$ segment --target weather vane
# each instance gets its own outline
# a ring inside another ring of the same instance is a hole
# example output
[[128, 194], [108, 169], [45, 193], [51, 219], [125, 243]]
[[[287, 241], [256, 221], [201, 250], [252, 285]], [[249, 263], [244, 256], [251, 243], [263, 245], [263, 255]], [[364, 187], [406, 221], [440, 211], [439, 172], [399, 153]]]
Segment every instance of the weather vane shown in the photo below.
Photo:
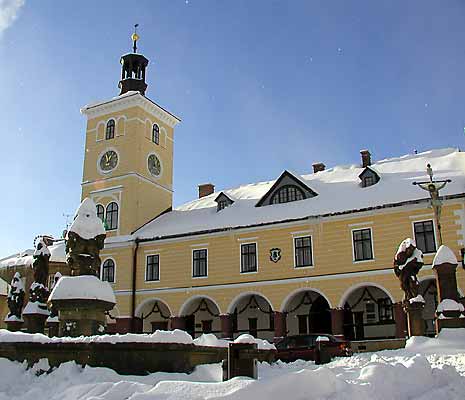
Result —
[[137, 33], [137, 29], [139, 25], [140, 24], [135, 24], [134, 27], [134, 32], [131, 37], [131, 38], [133, 41], [133, 50], [135, 54], [137, 51], [137, 42], [139, 39], [140, 38], [138, 34]]
[[433, 180], [433, 171], [431, 165], [427, 163], [427, 167], [426, 171], [430, 179], [429, 181], [419, 182], [413, 182], [414, 185], [418, 185], [420, 188], [429, 192], [431, 199], [431, 206], [433, 210], [433, 214], [438, 228], [439, 236], [439, 244], [442, 245], [442, 238], [440, 220], [441, 214], [442, 202], [439, 195], [439, 190], [443, 189], [446, 185], [452, 181], [450, 179], [444, 180]]

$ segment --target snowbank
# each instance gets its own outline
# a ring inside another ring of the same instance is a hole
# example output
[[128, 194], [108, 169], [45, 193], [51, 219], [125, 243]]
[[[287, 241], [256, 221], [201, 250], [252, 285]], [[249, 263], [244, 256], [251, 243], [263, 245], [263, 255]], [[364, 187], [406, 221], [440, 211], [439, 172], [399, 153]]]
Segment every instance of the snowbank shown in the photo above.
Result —
[[458, 311], [463, 312], [465, 309], [463, 305], [463, 304], [457, 302], [451, 299], [443, 299], [437, 308], [437, 312], [452, 311]]
[[100, 300], [112, 303], [116, 303], [115, 295], [112, 288], [108, 282], [104, 282], [94, 276], [88, 275], [81, 275], [83, 276], [71, 277], [67, 276], [60, 278], [54, 287], [49, 297], [49, 301], [54, 300], [78, 299], [95, 300]]

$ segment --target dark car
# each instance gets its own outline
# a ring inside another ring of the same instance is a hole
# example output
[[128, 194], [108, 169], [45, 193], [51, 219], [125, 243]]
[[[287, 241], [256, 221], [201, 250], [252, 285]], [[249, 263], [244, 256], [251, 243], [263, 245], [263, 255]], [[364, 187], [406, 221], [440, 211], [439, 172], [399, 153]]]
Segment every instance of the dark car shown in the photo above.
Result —
[[337, 338], [335, 336], [328, 334], [309, 334], [307, 335], [298, 335], [288, 336], [279, 341], [275, 344], [277, 351], [276, 358], [286, 362], [294, 361], [299, 359], [306, 360], [315, 360], [316, 339], [320, 336], [327, 338], [323, 345], [332, 357], [352, 356], [352, 352], [350, 346], [350, 342]]

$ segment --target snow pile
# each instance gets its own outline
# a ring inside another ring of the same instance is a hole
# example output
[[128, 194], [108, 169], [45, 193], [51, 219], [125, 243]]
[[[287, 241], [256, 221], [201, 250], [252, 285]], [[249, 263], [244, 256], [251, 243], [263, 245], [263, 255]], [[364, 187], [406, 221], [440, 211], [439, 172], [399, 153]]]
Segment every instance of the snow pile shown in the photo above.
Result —
[[229, 341], [224, 339], [220, 339], [218, 338], [213, 334], [203, 334], [197, 338], [193, 340], [193, 343], [198, 346], [217, 347], [228, 347], [229, 345]]
[[[69, 400], [114, 400], [119, 399], [142, 400], [252, 400], [271, 400], [275, 399], [300, 400], [308, 399], [323, 400], [398, 400], [403, 399], [436, 400], [441, 399], [462, 400], [465, 392], [465, 330], [443, 330], [437, 340], [421, 337], [410, 338], [405, 349], [360, 354], [350, 358], [339, 358], [330, 363], [320, 367], [311, 362], [299, 361], [287, 364], [280, 362], [270, 365], [263, 363], [258, 365], [259, 380], [238, 377], [226, 382], [222, 382], [221, 364], [198, 366], [192, 374], [156, 373], [145, 376], [121, 376], [106, 368], [81, 368], [70, 361], [51, 371], [46, 360], [42, 360], [29, 370], [25, 364], [0, 359], [0, 399], [28, 400], [38, 398]], [[38, 374], [49, 370], [48, 374]]]
[[416, 297], [409, 299], [410, 304], [415, 303], [425, 303], [425, 300], [421, 294], [418, 294]]
[[234, 343], [256, 343], [259, 350], [276, 350], [276, 347], [272, 344], [265, 340], [257, 338], [255, 338], [251, 335], [247, 334], [243, 334], [234, 340]]
[[93, 200], [89, 198], [85, 198], [77, 210], [72, 224], [69, 229], [69, 232], [73, 232], [77, 234], [82, 238], [87, 240], [92, 239], [100, 235], [105, 235], [106, 233], [104, 226], [100, 218], [97, 217], [96, 206]]
[[441, 245], [438, 250], [433, 260], [433, 266], [440, 265], [445, 263], [454, 264], [458, 264], [457, 258], [456, 257], [452, 250], [448, 247], [444, 245]]
[[415, 260], [420, 263], [423, 263], [423, 255], [422, 251], [417, 248], [416, 249], [416, 244], [414, 240], [410, 238], [407, 238], [401, 242], [395, 255], [395, 259], [398, 260], [399, 255], [406, 252], [407, 249], [412, 246], [415, 247], [412, 254], [409, 258], [407, 258], [403, 264], [398, 266], [399, 270], [401, 270], [413, 260]]
[[443, 299], [437, 308], [437, 312], [452, 311], [458, 311], [462, 312], [465, 311], [463, 304], [459, 303], [454, 300], [450, 299]]
[[78, 299], [95, 300], [100, 300], [112, 303], [116, 303], [115, 295], [111, 286], [108, 282], [104, 282], [94, 276], [88, 275], [83, 275], [81, 276], [73, 277], [65, 276], [59, 279], [52, 291], [49, 298], [49, 301], [54, 300]]

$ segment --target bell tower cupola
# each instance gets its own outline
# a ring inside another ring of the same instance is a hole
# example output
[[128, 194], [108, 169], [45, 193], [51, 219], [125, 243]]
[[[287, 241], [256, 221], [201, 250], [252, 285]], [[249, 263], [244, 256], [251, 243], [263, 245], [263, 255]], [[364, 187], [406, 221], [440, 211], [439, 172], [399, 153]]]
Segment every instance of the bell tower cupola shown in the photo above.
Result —
[[142, 55], [137, 53], [137, 42], [140, 38], [137, 32], [138, 23], [134, 27], [134, 32], [131, 37], [133, 44], [133, 52], [123, 55], [120, 60], [122, 67], [121, 79], [119, 83], [120, 95], [121, 95], [130, 91], [137, 91], [144, 95], [147, 88], [147, 85], [145, 81], [146, 73], [146, 68], [149, 62], [149, 60]]

